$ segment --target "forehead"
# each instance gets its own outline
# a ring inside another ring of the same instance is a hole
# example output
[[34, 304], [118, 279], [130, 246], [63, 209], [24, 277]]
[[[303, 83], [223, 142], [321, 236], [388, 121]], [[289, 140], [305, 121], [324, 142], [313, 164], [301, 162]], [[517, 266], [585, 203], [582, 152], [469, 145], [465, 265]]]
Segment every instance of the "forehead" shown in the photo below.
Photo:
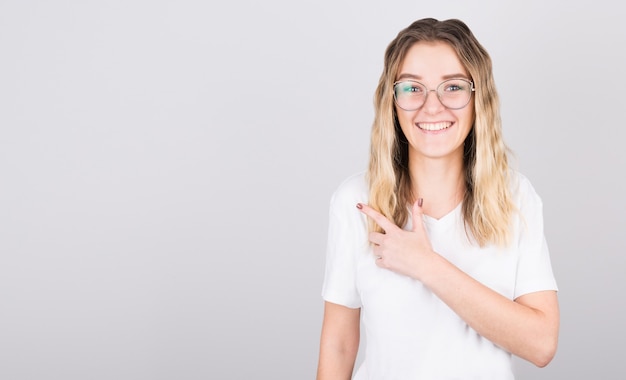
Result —
[[430, 80], [440, 80], [459, 75], [467, 77], [468, 75], [467, 71], [461, 62], [453, 48], [448, 44], [444, 42], [422, 42], [414, 43], [409, 49], [399, 68], [397, 79], [401, 76], [410, 76], [419, 79]]

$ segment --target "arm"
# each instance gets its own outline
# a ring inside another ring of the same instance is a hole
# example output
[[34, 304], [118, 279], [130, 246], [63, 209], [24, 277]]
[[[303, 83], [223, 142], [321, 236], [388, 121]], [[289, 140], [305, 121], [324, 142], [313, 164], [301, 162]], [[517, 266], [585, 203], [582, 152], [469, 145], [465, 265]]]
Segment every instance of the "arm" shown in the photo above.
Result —
[[521, 296], [512, 301], [475, 280], [450, 263], [441, 256], [433, 252], [432, 257], [433, 262], [428, 271], [420, 280], [475, 330], [481, 335], [510, 352], [540, 367], [546, 366], [554, 356], [557, 347], [559, 324], [559, 312], [556, 291], [542, 291]]
[[351, 378], [359, 344], [360, 334], [360, 309], [353, 309], [340, 305], [329, 302], [325, 302], [323, 323], [321, 336], [319, 360], [317, 374], [317, 380], [347, 380]]
[[442, 300], [470, 326], [484, 337], [508, 351], [541, 367], [547, 365], [555, 355], [558, 338], [559, 322], [558, 302], [555, 291], [545, 291], [532, 293], [521, 296], [514, 300], [510, 300], [466, 274], [432, 249], [423, 224], [421, 207], [416, 203], [413, 207], [413, 231], [404, 231], [396, 226], [382, 215], [366, 205], [357, 206], [384, 229], [385, 233], [371, 233], [369, 239], [374, 245], [374, 253], [379, 257], [376, 262], [378, 266], [409, 276], [420, 281]]

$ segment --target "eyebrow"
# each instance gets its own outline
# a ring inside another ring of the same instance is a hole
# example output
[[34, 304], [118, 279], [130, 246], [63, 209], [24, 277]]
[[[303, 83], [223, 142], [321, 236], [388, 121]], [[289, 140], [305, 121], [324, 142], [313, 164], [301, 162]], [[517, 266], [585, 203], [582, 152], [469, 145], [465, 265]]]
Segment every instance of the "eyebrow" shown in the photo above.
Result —
[[[402, 73], [397, 79], [397, 80], [408, 79], [412, 79], [419, 80], [423, 79], [421, 76], [408, 73]], [[468, 76], [462, 73], [455, 73], [457, 74], [453, 74], [445, 75], [442, 77], [444, 80], [456, 78], [462, 78], [467, 79], [469, 80]]]

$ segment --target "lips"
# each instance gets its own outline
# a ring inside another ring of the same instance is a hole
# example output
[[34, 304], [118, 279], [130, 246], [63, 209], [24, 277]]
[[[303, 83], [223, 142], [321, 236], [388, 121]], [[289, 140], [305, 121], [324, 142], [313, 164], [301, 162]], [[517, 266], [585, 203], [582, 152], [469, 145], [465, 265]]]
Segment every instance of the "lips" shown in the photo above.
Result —
[[438, 122], [436, 123], [416, 123], [417, 127], [423, 130], [430, 131], [440, 131], [448, 128], [452, 126], [453, 122]]

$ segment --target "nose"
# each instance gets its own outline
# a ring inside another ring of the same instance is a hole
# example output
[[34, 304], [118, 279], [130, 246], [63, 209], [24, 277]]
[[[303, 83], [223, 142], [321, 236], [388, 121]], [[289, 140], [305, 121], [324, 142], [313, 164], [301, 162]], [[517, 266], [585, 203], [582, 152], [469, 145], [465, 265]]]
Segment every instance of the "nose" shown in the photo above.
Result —
[[441, 112], [445, 107], [441, 102], [437, 94], [437, 90], [433, 89], [428, 91], [426, 98], [422, 107], [423, 111], [429, 114], [435, 114]]

